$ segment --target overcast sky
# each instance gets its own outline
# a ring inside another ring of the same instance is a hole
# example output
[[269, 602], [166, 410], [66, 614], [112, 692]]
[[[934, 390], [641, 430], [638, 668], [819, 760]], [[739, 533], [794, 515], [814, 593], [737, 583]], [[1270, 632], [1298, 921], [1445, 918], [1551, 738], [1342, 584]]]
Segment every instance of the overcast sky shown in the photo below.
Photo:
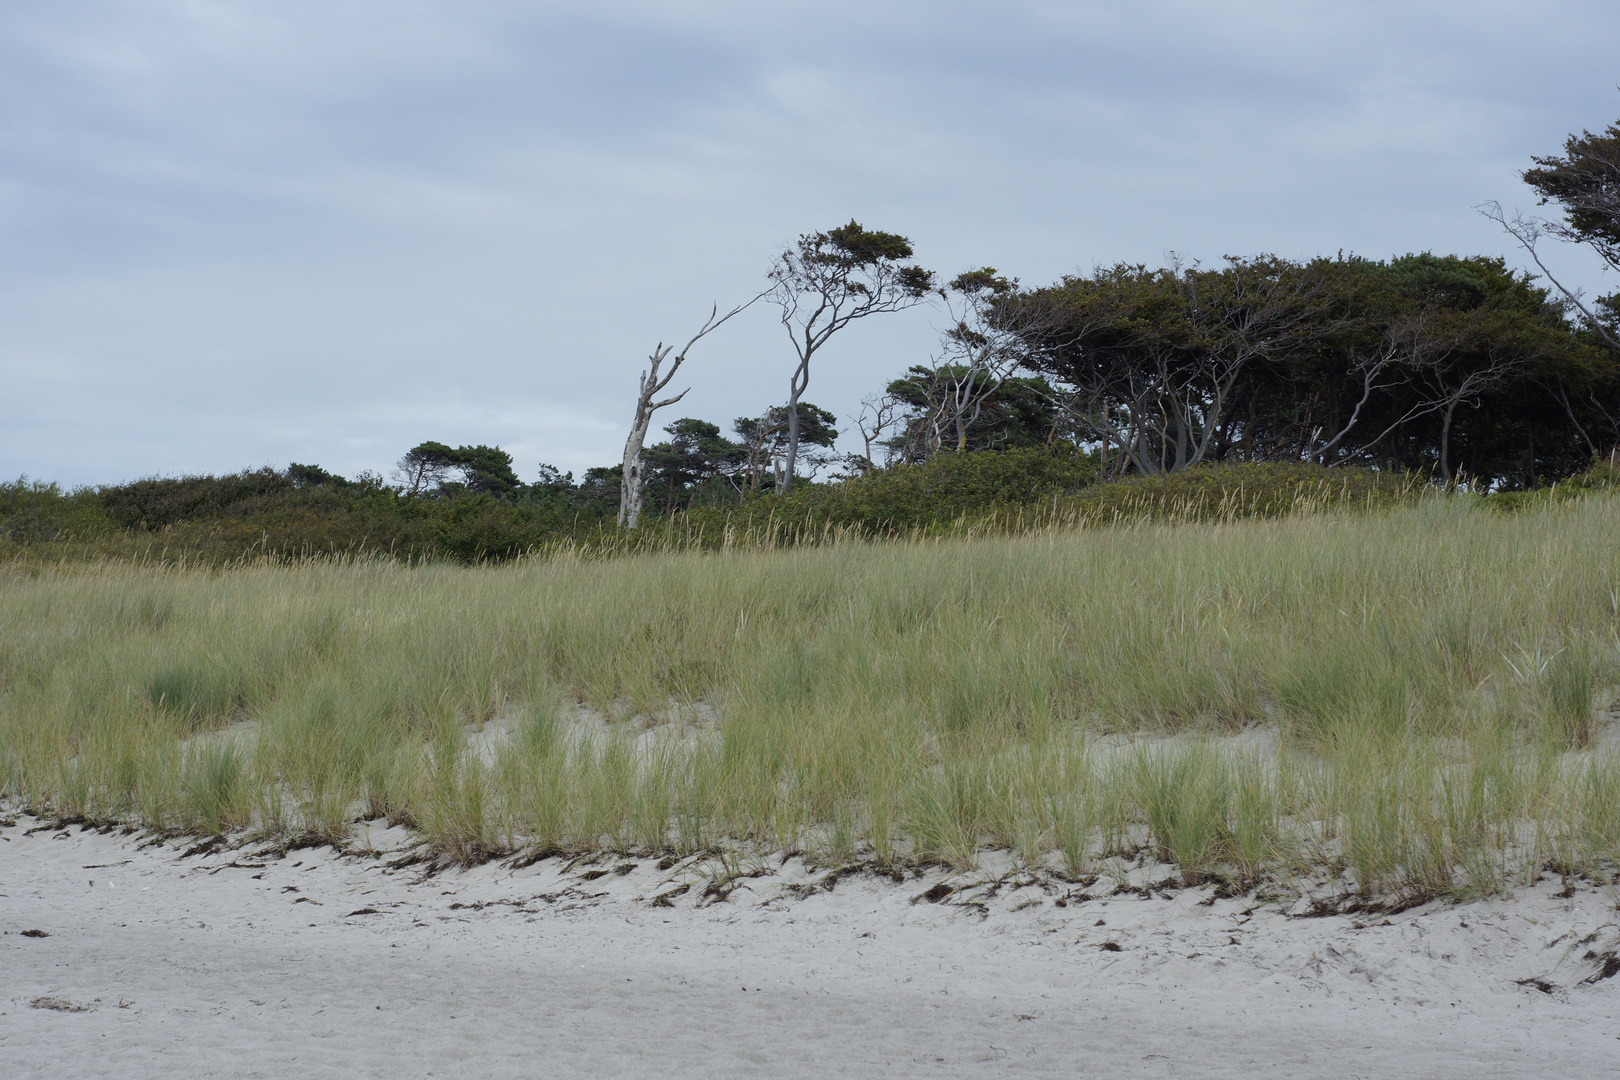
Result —
[[[1486, 199], [1531, 209], [1517, 172], [1576, 132], [1620, 117], [1620, 5], [1608, 2], [1017, 2], [620, 3], [379, 0], [13, 0], [0, 8], [0, 472], [78, 484], [308, 462], [346, 474], [388, 468], [422, 440], [502, 445], [528, 480], [541, 460], [575, 472], [618, 459], [645, 354], [758, 289], [771, 255], [798, 234], [851, 220], [911, 237], [923, 265], [949, 273], [988, 263], [1033, 285], [1101, 263], [1244, 253], [1393, 255], [1413, 251], [1512, 255], [1508, 241], [1472, 209]], [[791, 352], [771, 310], [760, 305], [694, 350], [681, 383], [692, 391], [660, 424], [688, 414], [722, 423], [785, 399]], [[852, 326], [819, 356], [806, 399], [842, 415], [935, 347], [940, 315], [921, 310]], [[1613, 291], [1591, 262], [1566, 254], [1555, 266], [1591, 290]]]

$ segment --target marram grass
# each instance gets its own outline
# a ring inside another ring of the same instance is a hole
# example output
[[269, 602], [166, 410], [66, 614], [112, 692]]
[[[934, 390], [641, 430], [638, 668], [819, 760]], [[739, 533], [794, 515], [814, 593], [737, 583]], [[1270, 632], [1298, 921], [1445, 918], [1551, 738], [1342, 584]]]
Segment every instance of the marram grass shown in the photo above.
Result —
[[1310, 514], [1271, 521], [1139, 526], [1007, 536], [591, 559], [566, 556], [477, 569], [346, 560], [199, 570], [111, 565], [0, 570], [0, 797], [43, 813], [208, 835], [242, 829], [343, 842], [358, 819], [409, 822], [442, 856], [468, 861], [512, 851], [802, 851], [827, 860], [973, 862], [987, 846], [1074, 875], [1143, 850], [1178, 865], [1183, 876], [1240, 885], [1329, 873], [1364, 895], [1487, 891], [1550, 864], [1567, 872], [1609, 869], [1620, 847], [1620, 761], [1605, 741], [1604, 709], [1620, 663], [1620, 499], [1604, 496], [1496, 515], [1465, 499], [1438, 496], [1379, 514]]

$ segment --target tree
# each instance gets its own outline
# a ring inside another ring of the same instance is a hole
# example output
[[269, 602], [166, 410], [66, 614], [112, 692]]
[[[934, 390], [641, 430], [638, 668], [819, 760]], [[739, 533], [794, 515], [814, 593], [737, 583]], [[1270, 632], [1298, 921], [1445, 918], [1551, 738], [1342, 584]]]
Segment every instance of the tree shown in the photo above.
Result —
[[1052, 306], [1033, 301], [1018, 289], [1016, 280], [1003, 277], [991, 266], [959, 274], [936, 293], [947, 307], [951, 321], [943, 333], [943, 352], [930, 366], [914, 365], [906, 376], [889, 385], [888, 394], [903, 400], [910, 409], [901, 438], [902, 459], [915, 462], [942, 450], [967, 451], [974, 431], [980, 427], [976, 448], [1042, 445], [1052, 432], [1053, 408], [1043, 398], [1050, 390], [1044, 379], [1015, 380], [1012, 373], [1030, 357], [1031, 343], [1063, 320]]
[[1219, 455], [1245, 382], [1255, 368], [1318, 347], [1336, 328], [1322, 275], [1286, 260], [1264, 256], [1252, 259], [1232, 258], [1218, 271], [1177, 264], [1159, 270], [1124, 264], [1095, 270], [1091, 277], [1072, 277], [1022, 298], [1028, 328], [1017, 331], [1028, 347], [1024, 365], [1067, 385], [1072, 391], [1058, 399], [1081, 430], [1101, 442], [1105, 456], [1111, 444], [1141, 474], [1178, 470]]
[[572, 472], [564, 473], [553, 465], [543, 462], [538, 464], [538, 479], [529, 487], [532, 493], [550, 496], [559, 496], [574, 492], [576, 489]]
[[743, 459], [744, 447], [725, 438], [717, 425], [695, 418], [681, 418], [663, 429], [672, 436], [668, 442], [658, 444], [646, 450], [645, 459], [648, 473], [662, 481], [665, 490], [664, 509], [669, 513], [678, 508], [678, 493], [685, 493], [735, 469]]
[[448, 445], [433, 441], [426, 441], [406, 453], [397, 463], [394, 476], [404, 487], [406, 496], [414, 496], [438, 488], [449, 475], [452, 469], [454, 452]]
[[945, 429], [949, 428], [951, 448], [960, 453], [967, 449], [969, 428], [978, 422], [986, 405], [1025, 355], [1022, 338], [1010, 327], [1022, 313], [1043, 310], [1025, 302], [1016, 289], [1017, 282], [998, 275], [994, 268], [986, 267], [956, 276], [939, 294], [949, 307], [953, 324], [944, 332], [945, 362], [934, 364], [925, 382], [932, 432], [931, 449], [936, 451], [946, 446]]
[[622, 510], [622, 465], [588, 467], [580, 480], [579, 490], [582, 499], [612, 507], [617, 510]]
[[906, 261], [913, 257], [911, 242], [901, 235], [866, 229], [852, 219], [846, 226], [805, 235], [779, 255], [768, 272], [770, 300], [777, 305], [798, 361], [791, 375], [787, 411], [786, 482], [790, 484], [797, 468], [801, 435], [799, 402], [808, 385], [812, 359], [834, 334], [860, 318], [907, 309], [926, 300], [932, 284], [932, 273]]
[[993, 373], [963, 365], [914, 365], [905, 376], [890, 383], [884, 396], [904, 409], [900, 432], [886, 443], [892, 459], [916, 464], [938, 453], [1037, 447], [1051, 444], [1057, 431], [1053, 389], [1043, 377], [1026, 378]]
[[512, 469], [512, 456], [498, 447], [478, 445], [458, 447], [454, 453], [453, 464], [461, 473], [466, 490], [470, 492], [506, 496], [516, 494], [523, 484]]
[[1539, 196], [1537, 205], [1558, 204], [1565, 214], [1562, 223], [1517, 215], [1509, 221], [1498, 202], [1487, 203], [1479, 209], [1516, 238], [1552, 284], [1579, 314], [1587, 329], [1612, 349], [1620, 352], [1620, 330], [1614, 319], [1619, 293], [1588, 303], [1578, 290], [1567, 289], [1545, 266], [1535, 247], [1543, 235], [1586, 247], [1598, 255], [1608, 269], [1620, 271], [1620, 124], [1611, 124], [1601, 135], [1588, 131], [1566, 137], [1563, 156], [1533, 157], [1534, 166], [1520, 176]]
[[328, 485], [340, 487], [347, 485], [347, 479], [331, 473], [318, 465], [307, 465], [294, 462], [289, 464], [285, 474], [296, 489], [303, 490]]
[[667, 372], [660, 376], [660, 366], [674, 348], [658, 343], [649, 358], [649, 367], [641, 374], [635, 412], [625, 446], [620, 477], [620, 502], [618, 523], [621, 528], [634, 529], [641, 510], [646, 484], [642, 451], [653, 413], [684, 398], [688, 389], [664, 400], [655, 400], [657, 394], [662, 393], [686, 359], [688, 352], [701, 339], [750, 306], [765, 294], [761, 293], [748, 301], [733, 308], [726, 315], [717, 317], [717, 305], [712, 308], [710, 316], [674, 358]]
[[1220, 269], [1115, 266], [1027, 293], [1029, 303], [1049, 305], [1056, 317], [1022, 333], [1028, 348], [1024, 365], [1051, 378], [1053, 399], [1069, 416], [1077, 442], [1098, 445], [1107, 475], [1172, 471], [1203, 461], [1302, 461], [1432, 470], [1450, 481], [1465, 473], [1484, 484], [1527, 485], [1574, 471], [1582, 451], [1620, 419], [1620, 377], [1610, 376], [1564, 319], [1561, 306], [1498, 258], [1418, 255], [1382, 262], [1339, 256], [1300, 263], [1272, 258], [1232, 260]]
[[863, 474], [876, 468], [873, 452], [874, 445], [885, 445], [883, 435], [898, 425], [904, 427], [907, 418], [908, 402], [888, 391], [882, 394], [862, 399], [860, 411], [853, 420], [863, 440], [863, 452], [857, 460], [853, 454], [850, 459], [852, 471]]
[[[767, 409], [760, 417], [739, 417], [733, 421], [733, 430], [741, 439], [743, 476], [746, 489], [751, 492], [758, 492], [767, 467], [771, 467], [774, 490], [786, 490], [789, 473], [786, 466], [789, 435], [789, 406], [783, 405]], [[800, 444], [831, 449], [838, 435], [835, 415], [803, 400], [798, 403]], [[804, 454], [804, 459], [818, 469], [833, 459], [828, 455], [812, 453]]]
[[[394, 476], [401, 482], [409, 496], [447, 491], [452, 484], [461, 490], [505, 496], [516, 494], [522, 485], [512, 468], [512, 457], [500, 448], [481, 445], [452, 448], [440, 442], [426, 441], [411, 450], [398, 461]], [[451, 477], [458, 474], [461, 480], [452, 482]]]

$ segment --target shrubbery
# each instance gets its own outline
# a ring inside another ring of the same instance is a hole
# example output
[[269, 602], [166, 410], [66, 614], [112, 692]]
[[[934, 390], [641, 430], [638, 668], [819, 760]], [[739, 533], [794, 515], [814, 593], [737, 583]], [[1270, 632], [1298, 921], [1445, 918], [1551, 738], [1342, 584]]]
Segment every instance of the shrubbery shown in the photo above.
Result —
[[1428, 485], [1420, 475], [1298, 464], [1253, 464], [1198, 467], [1168, 474], [1099, 483], [1095, 460], [1084, 455], [1020, 449], [1015, 451], [939, 455], [920, 465], [895, 467], [842, 483], [801, 487], [785, 497], [760, 496], [737, 507], [700, 509], [650, 525], [636, 546], [711, 546], [741, 542], [814, 542], [827, 535], [914, 536], [1100, 526], [1143, 521], [1181, 522], [1264, 518], [1337, 507], [1372, 510], [1408, 502]]
[[[584, 488], [537, 485], [514, 497], [470, 492], [415, 498], [374, 480], [308, 479], [308, 465], [280, 473], [267, 469], [230, 475], [141, 480], [130, 484], [64, 492], [58, 486], [24, 480], [0, 485], [0, 557], [33, 561], [92, 558], [161, 559], [222, 564], [246, 558], [360, 554], [469, 563], [504, 559], [563, 546], [604, 553], [817, 542], [829, 536], [894, 537], [1100, 526], [1143, 521], [1177, 522], [1262, 518], [1337, 507], [1372, 510], [1407, 502], [1432, 485], [1421, 475], [1298, 464], [1203, 466], [1166, 474], [1100, 483], [1096, 458], [1070, 450], [1020, 449], [937, 455], [924, 463], [879, 469], [856, 479], [798, 486], [786, 495], [759, 494], [729, 505], [710, 505], [660, 517], [644, 517], [642, 526], [629, 534], [613, 525], [613, 506]], [[1543, 490], [1485, 496], [1486, 503], [1504, 510], [1620, 487], [1620, 469], [1607, 464]]]
[[1093, 457], [1069, 451], [1050, 452], [1040, 448], [995, 452], [943, 453], [915, 465], [898, 465], [841, 482], [796, 487], [784, 496], [760, 495], [734, 507], [705, 508], [685, 514], [687, 528], [759, 529], [773, 522], [791, 525], [794, 530], [835, 528], [867, 535], [902, 534], [938, 530], [1079, 491], [1096, 482], [1099, 469]]
[[51, 560], [65, 558], [174, 559], [217, 564], [253, 557], [295, 558], [335, 553], [381, 554], [414, 559], [447, 558], [465, 562], [506, 558], [563, 540], [583, 538], [600, 526], [604, 511], [540, 493], [505, 499], [485, 494], [411, 498], [375, 482], [350, 482], [335, 478], [316, 484], [268, 469], [229, 475], [147, 479], [128, 484], [63, 492], [57, 485], [21, 481], [0, 485], [0, 555]]
[[85, 490], [65, 494], [55, 483], [33, 482], [24, 477], [14, 482], [0, 484], [0, 544], [21, 545], [105, 536], [119, 531], [119, 524], [108, 515], [93, 491]]

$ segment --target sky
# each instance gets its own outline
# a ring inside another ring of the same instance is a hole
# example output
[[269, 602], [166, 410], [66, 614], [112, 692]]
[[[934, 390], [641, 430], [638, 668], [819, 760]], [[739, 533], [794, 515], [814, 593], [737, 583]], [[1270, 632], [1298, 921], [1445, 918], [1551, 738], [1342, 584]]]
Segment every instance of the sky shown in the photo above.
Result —
[[[0, 11], [0, 473], [74, 485], [304, 463], [346, 474], [383, 472], [420, 441], [503, 446], [525, 480], [544, 462], [574, 473], [619, 460], [646, 355], [759, 290], [771, 258], [799, 235], [850, 221], [910, 237], [920, 264], [948, 275], [987, 264], [1032, 285], [1113, 262], [1217, 261], [1226, 254], [1494, 254], [1525, 265], [1478, 204], [1535, 209], [1517, 173], [1580, 129], [1600, 129], [1620, 118], [1620, 6], [1609, 2], [1019, 2], [500, 2], [496, 0], [15, 0]], [[691, 391], [654, 424], [697, 416], [722, 425], [785, 400], [793, 354], [774, 310], [760, 303], [696, 346], [673, 388]], [[817, 355], [806, 399], [846, 418], [890, 379], [936, 352], [943, 313], [924, 308], [853, 324]], [[1593, 261], [1562, 250], [1549, 263], [1566, 283], [1614, 292]]]

